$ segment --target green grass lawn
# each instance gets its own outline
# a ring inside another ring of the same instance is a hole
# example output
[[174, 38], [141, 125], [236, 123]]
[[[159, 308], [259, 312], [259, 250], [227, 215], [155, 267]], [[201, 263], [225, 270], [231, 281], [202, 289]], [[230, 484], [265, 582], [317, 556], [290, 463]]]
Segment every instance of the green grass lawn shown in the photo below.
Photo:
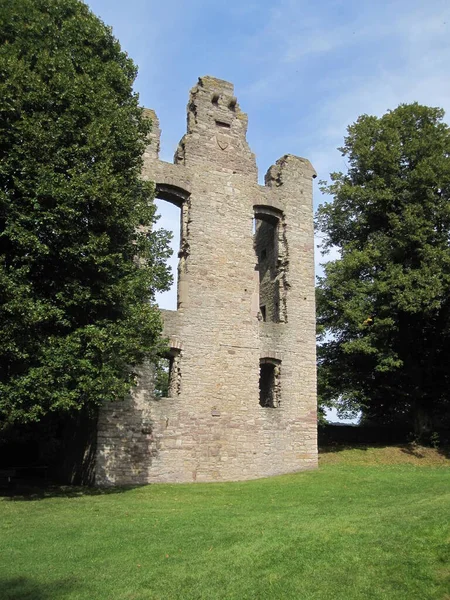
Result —
[[99, 494], [76, 492], [31, 499], [9, 497], [0, 500], [0, 599], [5, 600], [70, 600], [219, 599], [428, 600], [450, 600], [450, 469], [448, 460], [437, 466], [409, 464], [365, 464], [356, 452], [346, 451], [340, 463], [336, 453], [324, 458], [319, 471], [241, 483], [219, 484], [157, 485]]

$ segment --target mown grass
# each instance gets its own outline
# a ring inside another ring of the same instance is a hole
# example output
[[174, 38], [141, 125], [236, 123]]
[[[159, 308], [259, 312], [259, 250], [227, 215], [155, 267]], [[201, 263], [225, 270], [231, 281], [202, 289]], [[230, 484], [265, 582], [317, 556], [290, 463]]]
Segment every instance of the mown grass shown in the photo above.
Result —
[[319, 471], [248, 482], [224, 484], [156, 485], [107, 493], [60, 490], [35, 498], [8, 497], [0, 501], [0, 599], [5, 600], [76, 600], [216, 599], [377, 600], [450, 600], [450, 461], [437, 459], [437, 466], [380, 462], [365, 464], [357, 453], [376, 454], [376, 449], [324, 453]]

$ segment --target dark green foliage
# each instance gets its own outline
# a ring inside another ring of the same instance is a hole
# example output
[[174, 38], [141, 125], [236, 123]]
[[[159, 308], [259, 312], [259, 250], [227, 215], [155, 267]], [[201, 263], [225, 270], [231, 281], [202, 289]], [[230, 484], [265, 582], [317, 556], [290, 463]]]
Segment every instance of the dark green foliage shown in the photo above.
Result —
[[166, 231], [148, 232], [154, 218], [151, 185], [139, 179], [149, 122], [144, 119], [132, 86], [137, 69], [122, 50], [109, 29], [79, 0], [0, 0], [0, 420], [6, 422], [37, 420], [48, 411], [77, 409], [125, 396], [135, 379], [134, 368], [146, 355], [156, 353], [161, 327], [160, 317], [151, 300], [155, 289], [166, 289], [169, 277], [164, 261], [169, 254]]
[[362, 409], [365, 419], [387, 423], [399, 421], [408, 423], [420, 434], [424, 435], [443, 425], [449, 413], [450, 381], [449, 357], [450, 347], [450, 130], [443, 120], [443, 110], [412, 104], [401, 106], [380, 118], [364, 115], [349, 127], [342, 153], [348, 164], [348, 173], [332, 173], [332, 183], [323, 189], [335, 198], [333, 203], [321, 205], [317, 217], [318, 230], [324, 233], [326, 250], [337, 246], [341, 257], [326, 264], [324, 277], [320, 279], [317, 293], [319, 334], [322, 342], [319, 348], [319, 390], [322, 403], [350, 410]]

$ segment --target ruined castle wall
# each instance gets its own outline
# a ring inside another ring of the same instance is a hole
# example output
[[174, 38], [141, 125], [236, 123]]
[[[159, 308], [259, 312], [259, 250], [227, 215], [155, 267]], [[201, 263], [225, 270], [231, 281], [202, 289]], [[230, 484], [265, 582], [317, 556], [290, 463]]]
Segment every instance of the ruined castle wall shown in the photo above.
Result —
[[[312, 167], [308, 161], [292, 156], [283, 157], [268, 172], [265, 186], [258, 186], [255, 159], [246, 142], [247, 117], [239, 108], [230, 83], [205, 76], [191, 92], [188, 108], [188, 130], [177, 149], [174, 166], [158, 160], [159, 128], [154, 113], [153, 139], [147, 152], [143, 177], [156, 182], [158, 195], [182, 207], [182, 220], [177, 311], [163, 311], [165, 330], [176, 364], [178, 382], [169, 398], [154, 398], [152, 365], [143, 365], [139, 388], [129, 400], [104, 407], [99, 422], [97, 484], [231, 480], [254, 478], [315, 467], [317, 463], [316, 426], [313, 232], [312, 221]], [[260, 403], [260, 383], [272, 399], [263, 407]], [[266, 321], [261, 314], [262, 299], [266, 304]]]

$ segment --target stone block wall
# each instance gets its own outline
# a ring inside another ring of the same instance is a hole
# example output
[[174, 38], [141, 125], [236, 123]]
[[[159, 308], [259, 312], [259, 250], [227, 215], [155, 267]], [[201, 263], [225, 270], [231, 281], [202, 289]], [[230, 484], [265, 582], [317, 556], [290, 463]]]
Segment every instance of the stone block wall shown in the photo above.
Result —
[[187, 132], [179, 145], [172, 165], [158, 159], [160, 126], [152, 110], [153, 131], [145, 157], [143, 177], [156, 183], [157, 196], [181, 207], [181, 237], [178, 274], [178, 311], [163, 311], [165, 330], [176, 364], [177, 385], [171, 384], [171, 398], [156, 398], [153, 392], [152, 365], [143, 365], [139, 387], [128, 400], [104, 406], [99, 418], [96, 482], [100, 485], [135, 483], [244, 480], [317, 467], [315, 330], [312, 183], [315, 172], [308, 160], [287, 154], [268, 170], [264, 186], [258, 185], [256, 161], [246, 141], [247, 117], [240, 109], [231, 83], [203, 76], [189, 94]]

